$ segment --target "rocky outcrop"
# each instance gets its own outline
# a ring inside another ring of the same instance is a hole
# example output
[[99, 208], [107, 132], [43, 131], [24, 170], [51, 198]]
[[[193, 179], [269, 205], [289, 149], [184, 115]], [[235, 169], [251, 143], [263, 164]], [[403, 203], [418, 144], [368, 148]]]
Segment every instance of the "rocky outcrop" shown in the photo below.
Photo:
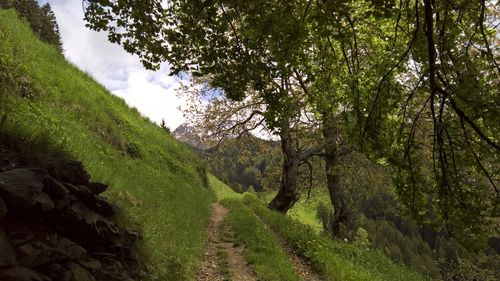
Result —
[[208, 149], [209, 147], [197, 133], [195, 128], [194, 127], [187, 124], [183, 124], [178, 127], [172, 132], [172, 136], [181, 142], [187, 144], [187, 145], [200, 150], [204, 151]]
[[118, 211], [118, 207], [99, 195], [109, 187], [105, 184], [90, 182], [90, 177], [80, 162], [65, 158], [52, 158], [34, 167], [29, 161], [25, 161], [17, 154], [13, 144], [5, 145], [5, 139], [1, 139], [0, 147], [0, 280], [45, 281], [49, 280], [66, 281], [83, 281], [136, 280], [141, 270], [134, 244], [141, 238], [137, 230], [122, 228], [113, 221]]

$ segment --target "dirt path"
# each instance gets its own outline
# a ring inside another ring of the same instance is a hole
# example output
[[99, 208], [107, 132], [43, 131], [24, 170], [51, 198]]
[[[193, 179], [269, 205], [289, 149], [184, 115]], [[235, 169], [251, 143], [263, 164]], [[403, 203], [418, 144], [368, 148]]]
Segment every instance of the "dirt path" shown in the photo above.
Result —
[[245, 260], [242, 254], [243, 250], [243, 245], [234, 243], [234, 234], [229, 224], [223, 222], [229, 211], [218, 203], [212, 203], [213, 213], [207, 230], [208, 246], [196, 278], [199, 281], [223, 281], [227, 280], [256, 281], [255, 274]]
[[257, 216], [261, 220], [265, 227], [274, 237], [280, 244], [284, 252], [288, 255], [291, 262], [295, 271], [300, 278], [304, 281], [320, 281], [324, 280], [313, 268], [311, 264], [296, 253], [287, 243], [280, 235], [273, 230], [264, 222]]

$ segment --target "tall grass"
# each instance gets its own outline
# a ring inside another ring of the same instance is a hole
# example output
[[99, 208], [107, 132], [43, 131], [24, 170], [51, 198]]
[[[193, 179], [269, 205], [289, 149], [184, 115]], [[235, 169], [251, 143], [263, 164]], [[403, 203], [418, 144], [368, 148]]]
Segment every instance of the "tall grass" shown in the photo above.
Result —
[[227, 185], [214, 176], [210, 174], [208, 175], [208, 179], [209, 187], [211, 188], [215, 195], [217, 200], [220, 201], [227, 198], [241, 198], [241, 194], [237, 193]]
[[228, 220], [232, 226], [236, 234], [237, 239], [245, 245], [244, 255], [246, 259], [252, 266], [257, 276], [258, 280], [273, 281], [300, 281], [287, 255], [282, 249], [280, 244], [264, 226], [262, 222], [247, 208], [243, 205], [241, 199], [223, 199], [222, 204], [230, 209]]
[[[324, 191], [316, 190], [311, 191], [311, 198], [307, 198], [307, 194], [303, 194], [300, 198], [287, 213], [287, 217], [288, 216], [304, 224], [309, 226], [313, 229], [319, 234], [323, 229], [322, 223], [317, 216], [317, 211], [318, 205], [322, 202], [327, 205], [331, 204], [328, 195]], [[257, 194], [259, 198], [266, 203], [268, 203], [273, 199], [276, 194], [276, 191], [268, 191], [266, 192], [262, 192]]]
[[289, 217], [276, 212], [273, 212], [266, 208], [264, 204], [256, 198], [249, 194], [245, 194], [242, 201], [259, 216], [287, 241], [289, 245], [295, 249], [301, 255], [310, 261], [317, 270], [330, 280], [337, 281], [378, 281], [403, 280], [410, 281], [425, 280], [422, 276], [417, 273], [410, 270], [401, 265], [394, 264], [390, 259], [377, 250], [370, 249], [365, 247], [333, 240], [328, 237], [320, 235], [310, 227], [303, 224]]
[[[69, 63], [52, 47], [39, 41], [32, 33], [27, 23], [20, 21], [13, 10], [0, 10], [0, 80], [4, 81], [0, 87], [0, 109], [1, 131], [14, 134], [28, 141], [43, 141], [83, 162], [93, 180], [108, 183], [111, 187], [107, 195], [121, 207], [127, 222], [139, 225], [143, 232], [142, 252], [147, 253], [150, 272], [143, 279], [176, 280], [185, 280], [193, 277], [195, 268], [202, 253], [205, 237], [204, 231], [210, 215], [210, 204], [214, 197], [213, 193], [204, 187], [200, 178], [197, 157], [157, 126], [126, 105], [124, 101], [112, 95], [92, 78]], [[23, 93], [31, 88], [34, 92], [28, 96]]]

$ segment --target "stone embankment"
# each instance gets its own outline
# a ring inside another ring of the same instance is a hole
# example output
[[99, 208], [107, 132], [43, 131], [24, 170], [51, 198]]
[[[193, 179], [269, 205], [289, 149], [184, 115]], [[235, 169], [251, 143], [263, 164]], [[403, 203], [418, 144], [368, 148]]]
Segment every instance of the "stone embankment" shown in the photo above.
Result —
[[8, 137], [1, 135], [0, 140], [0, 280], [29, 280], [38, 281], [57, 280], [65, 281], [136, 280], [141, 272], [135, 245], [140, 236], [137, 230], [119, 227], [113, 220], [119, 209], [100, 195], [109, 187], [103, 183], [90, 182], [90, 177], [80, 162], [65, 158], [50, 158], [34, 165], [19, 154], [19, 148]]

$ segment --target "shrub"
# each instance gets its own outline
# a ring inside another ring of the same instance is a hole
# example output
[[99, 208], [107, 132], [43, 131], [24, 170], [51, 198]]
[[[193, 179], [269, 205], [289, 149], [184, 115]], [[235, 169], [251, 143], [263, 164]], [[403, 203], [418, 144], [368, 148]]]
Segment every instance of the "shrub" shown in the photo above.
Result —
[[141, 157], [141, 152], [138, 145], [136, 143], [130, 142], [126, 144], [126, 151], [127, 155], [128, 155], [133, 158], [136, 159]]
[[316, 214], [317, 218], [321, 221], [323, 227], [323, 231], [326, 233], [330, 233], [332, 228], [333, 214], [334, 216], [332, 208], [328, 206], [324, 203], [320, 201], [317, 207]]
[[195, 165], [195, 168], [198, 175], [202, 184], [205, 188], [208, 188], [208, 183], [207, 168], [208, 164], [203, 160], [204, 161], [199, 161], [199, 163]]

